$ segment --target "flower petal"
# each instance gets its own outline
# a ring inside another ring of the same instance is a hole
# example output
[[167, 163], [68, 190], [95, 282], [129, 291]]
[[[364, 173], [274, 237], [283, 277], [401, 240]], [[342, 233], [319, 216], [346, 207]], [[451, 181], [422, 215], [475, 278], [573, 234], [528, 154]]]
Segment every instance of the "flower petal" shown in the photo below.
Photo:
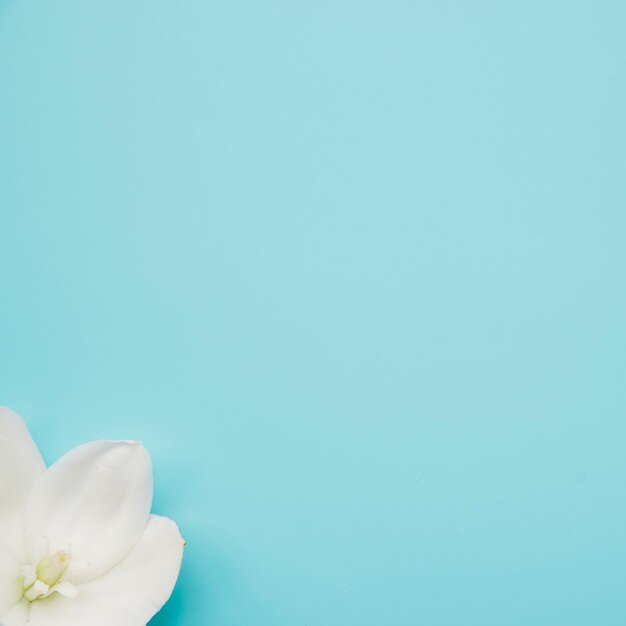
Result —
[[71, 599], [55, 594], [44, 600], [33, 603], [28, 624], [34, 626], [145, 626], [169, 598], [176, 582], [181, 564], [184, 545], [176, 524], [167, 518], [152, 515], [143, 536], [133, 551], [112, 570], [97, 580], [79, 586], [79, 596]]
[[49, 538], [51, 552], [66, 548], [69, 544], [74, 561], [65, 575], [73, 583], [84, 582], [96, 578], [119, 563], [135, 546], [146, 528], [152, 499], [152, 476], [150, 458], [144, 447], [139, 442], [111, 441], [97, 441], [79, 447], [69, 452], [41, 475], [34, 486], [26, 508], [26, 535], [28, 555], [33, 563], [43, 536]]
[[23, 558], [23, 521], [24, 509], [31, 489], [37, 479], [45, 471], [45, 464], [22, 419], [14, 412], [4, 407], [0, 407], [0, 535], [6, 544], [19, 558]]
[[0, 624], [4, 625], [2, 617], [10, 608], [21, 599], [23, 593], [22, 578], [20, 570], [21, 563], [0, 539], [0, 620]]
[[24, 626], [27, 624], [29, 613], [30, 603], [25, 600], [21, 600], [15, 604], [5, 613], [0, 615], [0, 626]]

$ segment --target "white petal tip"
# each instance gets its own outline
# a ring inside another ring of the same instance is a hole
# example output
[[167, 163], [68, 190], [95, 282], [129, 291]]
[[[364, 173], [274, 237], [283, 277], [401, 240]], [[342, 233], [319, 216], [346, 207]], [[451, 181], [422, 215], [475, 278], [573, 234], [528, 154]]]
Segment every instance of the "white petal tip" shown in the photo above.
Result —
[[78, 597], [79, 593], [78, 589], [74, 585], [67, 581], [61, 581], [51, 588], [49, 594], [56, 592], [65, 597], [72, 599]]

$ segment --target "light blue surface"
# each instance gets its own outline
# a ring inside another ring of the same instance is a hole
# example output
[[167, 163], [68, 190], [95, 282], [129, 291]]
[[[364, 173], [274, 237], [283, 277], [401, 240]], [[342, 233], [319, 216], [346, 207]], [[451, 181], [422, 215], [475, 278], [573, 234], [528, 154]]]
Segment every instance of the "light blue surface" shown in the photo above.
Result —
[[75, 444], [98, 438], [142, 438], [153, 454], [156, 478], [156, 510], [178, 519], [189, 546], [175, 597], [152, 625], [215, 626], [596, 626], [626, 624], [626, 211], [626, 4], [620, 1], [441, 2], [273, 1], [66, 1], [0, 0], [0, 402], [23, 413], [49, 462]]

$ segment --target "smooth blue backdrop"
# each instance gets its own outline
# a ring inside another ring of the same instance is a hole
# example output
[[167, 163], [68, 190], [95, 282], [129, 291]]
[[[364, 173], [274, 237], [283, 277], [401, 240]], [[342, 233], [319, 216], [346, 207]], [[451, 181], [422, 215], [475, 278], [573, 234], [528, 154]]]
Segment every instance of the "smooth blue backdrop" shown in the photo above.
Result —
[[157, 511], [177, 518], [189, 545], [175, 597], [152, 626], [556, 626], [626, 624], [626, 216], [626, 2], [615, 0], [444, 1], [150, 0], [0, 0], [0, 402], [22, 412], [50, 462], [73, 445], [96, 438], [142, 438], [154, 456]]

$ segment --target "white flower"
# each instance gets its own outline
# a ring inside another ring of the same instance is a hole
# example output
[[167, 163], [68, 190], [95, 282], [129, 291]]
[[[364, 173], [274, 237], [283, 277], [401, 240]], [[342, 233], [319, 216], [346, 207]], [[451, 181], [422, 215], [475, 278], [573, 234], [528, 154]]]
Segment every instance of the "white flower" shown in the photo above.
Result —
[[47, 469], [21, 418], [8, 409], [0, 408], [0, 626], [144, 626], [169, 598], [179, 573], [184, 545], [176, 524], [167, 518], [150, 515], [153, 488], [150, 458], [141, 443], [130, 441], [95, 441], [72, 450]]

